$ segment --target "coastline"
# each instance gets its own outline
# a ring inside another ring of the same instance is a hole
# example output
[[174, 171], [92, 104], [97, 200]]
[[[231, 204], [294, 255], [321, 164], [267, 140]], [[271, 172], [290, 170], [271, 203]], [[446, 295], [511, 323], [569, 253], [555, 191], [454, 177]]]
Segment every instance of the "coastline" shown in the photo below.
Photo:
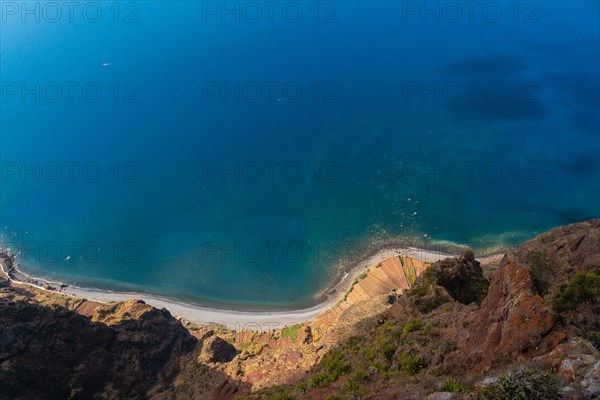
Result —
[[[175, 317], [201, 325], [213, 325], [224, 326], [228, 329], [262, 331], [272, 330], [299, 323], [310, 322], [337, 304], [355, 279], [365, 270], [389, 258], [402, 255], [408, 257], [414, 258], [426, 263], [430, 263], [457, 255], [436, 251], [432, 251], [415, 247], [392, 247], [378, 250], [344, 271], [340, 271], [343, 275], [337, 282], [316, 295], [321, 301], [313, 307], [295, 310], [255, 311], [245, 311], [207, 307], [162, 296], [135, 292], [115, 292], [67, 285], [57, 282], [30, 276], [19, 270], [17, 265], [12, 264], [15, 258], [9, 259], [11, 263], [10, 267], [5, 265], [6, 258], [13, 255], [2, 253], [0, 259], [0, 267], [3, 273], [11, 282], [58, 294], [82, 298], [102, 303], [114, 302], [138, 299], [156, 308], [165, 308]], [[500, 253], [477, 257], [480, 262], [493, 257], [497, 257]]]

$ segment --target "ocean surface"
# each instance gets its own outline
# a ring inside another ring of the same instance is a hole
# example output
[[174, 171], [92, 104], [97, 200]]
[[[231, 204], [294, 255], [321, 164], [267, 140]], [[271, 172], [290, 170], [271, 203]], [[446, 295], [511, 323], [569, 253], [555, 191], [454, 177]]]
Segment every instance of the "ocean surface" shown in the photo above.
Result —
[[482, 252], [501, 246], [515, 245], [553, 227], [600, 216], [599, 1], [479, 2], [471, 9], [462, 2], [326, 1], [315, 2], [87, 1], [76, 3], [2, 1], [0, 33], [0, 159], [1, 163], [0, 224], [3, 245], [18, 254], [23, 271], [75, 284], [105, 289], [144, 291], [213, 306], [254, 309], [284, 309], [310, 306], [338, 273], [368, 252], [397, 240], [446, 251], [461, 243]]

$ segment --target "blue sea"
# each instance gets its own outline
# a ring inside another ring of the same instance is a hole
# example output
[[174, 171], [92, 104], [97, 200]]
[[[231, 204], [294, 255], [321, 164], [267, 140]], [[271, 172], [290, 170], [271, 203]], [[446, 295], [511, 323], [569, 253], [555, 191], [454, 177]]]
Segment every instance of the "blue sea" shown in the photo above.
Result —
[[271, 2], [145, 1], [22, 2], [1, 0], [0, 37], [0, 159], [1, 163], [0, 224], [3, 244], [17, 254], [23, 271], [73, 284], [105, 289], [140, 291], [218, 307], [256, 309], [285, 309], [311, 306], [342, 270], [376, 249], [398, 242], [445, 250], [466, 244], [480, 253], [518, 244], [553, 227], [600, 216], [599, 1], [497, 1], [468, 6], [463, 2], [348, 1]]

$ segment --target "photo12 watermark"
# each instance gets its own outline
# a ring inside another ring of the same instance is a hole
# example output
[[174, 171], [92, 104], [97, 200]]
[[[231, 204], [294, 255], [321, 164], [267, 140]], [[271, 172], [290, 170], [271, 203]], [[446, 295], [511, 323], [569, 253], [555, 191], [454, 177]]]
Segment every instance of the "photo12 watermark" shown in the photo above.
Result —
[[132, 1], [0, 1], [0, 20], [3, 24], [16, 23], [29, 24], [33, 23], [38, 24], [84, 23], [95, 24], [106, 21], [118, 24], [134, 24], [140, 21], [140, 3]]
[[25, 263], [29, 262], [49, 264], [59, 264], [61, 265], [77, 263], [93, 264], [106, 263], [116, 263], [134, 264], [139, 262], [141, 253], [139, 244], [133, 241], [121, 242], [117, 241], [108, 243], [88, 241], [84, 242], [76, 241], [60, 241], [42, 242], [36, 241], [18, 242], [4, 241], [2, 244], [2, 251], [6, 251], [17, 256], [20, 262]]
[[0, 163], [0, 183], [5, 184], [13, 183], [26, 184], [56, 184], [60, 183], [73, 184], [85, 183], [90, 184], [103, 183], [126, 184], [140, 183], [140, 167], [138, 163], [130, 161], [116, 161], [109, 163], [70, 161], [60, 161], [40, 162], [30, 161], [26, 162], [4, 161]]
[[540, 182], [540, 168], [538, 164], [533, 162], [515, 162], [508, 165], [493, 161], [458, 161], [438, 162], [422, 161], [400, 161], [389, 166], [389, 176], [405, 185], [414, 183], [425, 184], [455, 183], [460, 184], [475, 184], [487, 183], [498, 184], [502, 183], [531, 184]]
[[55, 104], [71, 104], [84, 103], [91, 104], [105, 102], [131, 104], [140, 103], [139, 95], [140, 87], [136, 82], [117, 82], [103, 83], [90, 81], [86, 82], [71, 81], [55, 82], [22, 82], [1, 82], [1, 102], [5, 104], [16, 103], [38, 104], [42, 103]]
[[201, 23], [240, 24], [255, 24], [262, 23], [277, 24], [298, 24], [302, 22], [308, 22], [316, 24], [334, 24], [340, 21], [340, 2], [326, 1], [275, 1], [267, 0], [265, 1], [202, 1]]
[[201, 85], [201, 103], [237, 104], [244, 103], [254, 104], [258, 103], [267, 104], [304, 103], [325, 104], [335, 104], [340, 102], [340, 86], [334, 81], [305, 83], [297, 81], [250, 81], [246, 82], [236, 81], [203, 81]]
[[333, 184], [338, 182], [339, 165], [335, 162], [328, 161], [313, 163], [308, 165], [295, 161], [248, 161], [244, 162], [238, 161], [206, 161], [201, 163], [200, 170], [200, 183], [205, 184], [248, 184], [273, 185], [311, 183], [316, 184]]
[[538, 95], [540, 91], [540, 85], [534, 81], [523, 82], [465, 81], [461, 82], [457, 81], [448, 82], [402, 81], [401, 86], [401, 97], [403, 103], [438, 104], [466, 104], [507, 102], [527, 104], [535, 104], [540, 102]]
[[304, 241], [285, 240], [281, 241], [271, 240], [257, 240], [255, 241], [203, 241], [200, 245], [200, 255], [198, 260], [201, 264], [221, 264], [232, 263], [240, 265], [249, 264], [257, 264], [279, 268], [283, 265], [296, 264], [304, 264], [308, 262], [319, 264], [334, 264], [338, 262], [341, 250], [333, 243], [308, 243]]
[[401, 23], [441, 24], [439, 23], [452, 24], [466, 23], [471, 24], [491, 24], [503, 22], [529, 24], [540, 23], [540, 6], [538, 2], [526, 2], [508, 1], [401, 1]]

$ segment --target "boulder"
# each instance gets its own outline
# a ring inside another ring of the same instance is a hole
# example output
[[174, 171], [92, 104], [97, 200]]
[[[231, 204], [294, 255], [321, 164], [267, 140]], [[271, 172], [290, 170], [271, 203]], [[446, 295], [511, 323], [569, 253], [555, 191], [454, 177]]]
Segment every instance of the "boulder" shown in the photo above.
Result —
[[238, 353], [235, 347], [230, 343], [217, 336], [212, 336], [204, 341], [200, 355], [198, 357], [198, 362], [203, 363], [226, 363], [232, 361], [233, 359]]
[[482, 269], [479, 262], [475, 260], [472, 250], [464, 249], [460, 258], [447, 258], [433, 265], [433, 267], [436, 272], [438, 286], [443, 286], [451, 297], [463, 304], [469, 304], [474, 302], [480, 303], [487, 291], [488, 283], [484, 277]]
[[589, 369], [584, 378], [581, 382], [581, 385], [584, 389], [584, 394], [587, 398], [592, 399], [600, 399], [600, 361], [598, 361]]

